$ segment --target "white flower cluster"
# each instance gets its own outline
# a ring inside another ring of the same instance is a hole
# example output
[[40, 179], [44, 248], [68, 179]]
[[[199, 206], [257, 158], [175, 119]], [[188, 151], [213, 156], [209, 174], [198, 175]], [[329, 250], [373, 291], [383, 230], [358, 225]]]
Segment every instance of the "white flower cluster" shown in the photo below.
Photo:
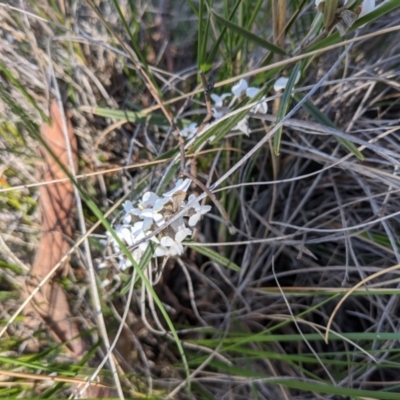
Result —
[[[182, 241], [193, 232], [186, 226], [184, 217], [182, 217], [172, 223], [159, 234], [135, 246], [148, 235], [152, 233], [156, 228], [161, 226], [180, 210], [183, 208], [188, 208], [183, 216], [188, 217], [188, 225], [193, 228], [203, 215], [210, 211], [211, 206], [201, 206], [195, 195], [189, 195], [188, 202], [184, 202], [191, 183], [191, 179], [179, 179], [174, 188], [160, 196], [152, 192], [146, 192], [142, 197], [141, 201], [134, 206], [131, 201], [126, 201], [123, 205], [125, 213], [122, 219], [122, 223], [115, 226], [114, 229], [119, 238], [123, 241], [126, 246], [133, 249], [131, 252], [133, 259], [138, 263], [151, 242], [156, 246], [154, 257], [183, 255], [184, 249]], [[118, 265], [121, 271], [133, 265], [130, 262], [123, 253], [118, 256], [119, 263]], [[108, 231], [107, 235], [110, 239], [114, 252], [121, 253], [121, 250], [118, 244]]]
[[[249, 87], [247, 83], [244, 79], [242, 79], [231, 88], [231, 93], [224, 93], [221, 95], [213, 94], [209, 95], [214, 103], [214, 107], [212, 108], [214, 119], [217, 120], [225, 116], [236, 101], [245, 95], [251, 99], [257, 95], [260, 89], [253, 87]], [[261, 113], [266, 114], [268, 110], [268, 106], [264, 96], [256, 105], [252, 107], [250, 111], [254, 113]], [[181, 130], [181, 135], [184, 137], [192, 138], [197, 130], [198, 127], [196, 123], [190, 123], [188, 126]], [[232, 130], [236, 131], [238, 130], [247, 135], [249, 135], [250, 131], [248, 125], [248, 119], [246, 117], [237, 124]], [[227, 107], [224, 107], [225, 99], [234, 95], [231, 101]]]
[[[229, 112], [234, 103], [244, 95], [251, 99], [252, 99], [259, 93], [261, 89], [254, 87], [249, 87], [247, 81], [241, 78], [237, 83], [232, 86], [231, 93], [223, 93], [221, 96], [213, 93], [210, 96], [215, 105], [212, 109], [215, 120], [221, 119], [223, 117]], [[253, 113], [259, 113], [266, 114], [268, 111], [268, 106], [265, 95], [263, 98], [249, 110]], [[181, 136], [191, 139], [195, 134], [198, 128], [197, 124], [192, 121], [189, 125], [181, 130]], [[251, 134], [248, 124], [248, 117], [244, 117], [232, 130], [235, 131], [240, 131], [247, 135]], [[279, 91], [285, 88], [289, 78], [281, 77], [274, 83], [274, 90]], [[224, 106], [224, 102], [231, 96], [233, 96], [228, 105]], [[300, 74], [299, 72], [296, 78], [296, 84], [300, 78]]]

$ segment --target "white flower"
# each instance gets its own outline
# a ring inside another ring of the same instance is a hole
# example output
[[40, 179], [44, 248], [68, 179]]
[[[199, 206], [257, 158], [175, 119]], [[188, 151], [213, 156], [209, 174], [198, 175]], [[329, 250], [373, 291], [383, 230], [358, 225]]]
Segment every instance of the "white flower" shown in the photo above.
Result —
[[147, 192], [143, 195], [142, 200], [138, 205], [139, 209], [143, 210], [144, 209], [154, 206], [155, 203], [159, 198], [156, 193], [152, 192]]
[[183, 246], [181, 242], [189, 235], [193, 232], [188, 228], [184, 228], [175, 233], [175, 239], [171, 238], [172, 237], [166, 236], [162, 237], [160, 241], [160, 246], [158, 246], [154, 254], [155, 257], [165, 256], [169, 256], [182, 255], [184, 251]]
[[130, 229], [131, 233], [134, 238], [134, 243], [135, 243], [139, 240], [138, 237], [145, 233], [149, 231], [152, 224], [152, 220], [148, 219], [144, 219], [146, 220], [136, 222]]
[[129, 224], [132, 220], [132, 215], [137, 215], [135, 216], [141, 217], [142, 211], [150, 207], [154, 206], [155, 202], [160, 199], [154, 192], [146, 192], [143, 196], [141, 201], [138, 204], [137, 208], [133, 207], [132, 202], [128, 200], [123, 205], [126, 214], [123, 219], [123, 224]]
[[247, 118], [243, 118], [245, 119], [240, 120], [235, 127], [232, 128], [233, 131], [238, 130], [247, 135], [249, 135], [250, 131], [248, 125], [248, 123]]
[[123, 203], [123, 207], [126, 214], [125, 215], [122, 220], [123, 225], [124, 224], [128, 224], [131, 222], [132, 218], [131, 212], [132, 212], [134, 208], [132, 202], [128, 200]]
[[[259, 112], [265, 114], [268, 112], [268, 106], [267, 102], [262, 100], [266, 100], [264, 95], [261, 100], [254, 106], [249, 110], [253, 113], [255, 113]], [[253, 87], [249, 87], [246, 91], [246, 95], [250, 98], [254, 97], [259, 93], [260, 89]]]
[[[281, 78], [278, 78], [274, 85], [274, 90], [277, 91], [281, 90], [285, 88], [288, 82], [289, 78], [283, 77], [279, 77]], [[298, 83], [299, 80], [301, 76], [300, 71], [299, 71], [296, 77], [295, 84]]]
[[216, 108], [212, 108], [213, 114], [214, 119], [217, 120], [222, 118], [225, 114], [224, 112], [220, 111], [219, 112]]
[[247, 81], [243, 79], [239, 79], [241, 80], [234, 85], [233, 85], [231, 90], [235, 97], [239, 97], [245, 92], [248, 87]]
[[278, 78], [274, 85], [274, 90], [277, 91], [281, 90], [285, 88], [288, 81], [288, 78], [284, 77], [279, 77], [281, 78]]
[[252, 98], [256, 96], [260, 91], [260, 89], [258, 88], [252, 87], [250, 87], [246, 89], [246, 95], [250, 98]]
[[123, 240], [127, 246], [132, 246], [134, 241], [134, 239], [130, 228], [125, 226], [121, 228], [117, 233], [119, 237], [119, 238]]
[[125, 212], [128, 213], [134, 208], [132, 202], [129, 200], [128, 200], [123, 203], [123, 207]]
[[122, 257], [120, 257], [118, 265], [118, 268], [122, 271], [123, 271], [128, 268], [132, 266], [131, 262], [127, 259]]
[[149, 229], [152, 223], [153, 219], [159, 227], [161, 225], [165, 222], [163, 216], [159, 212], [163, 207], [169, 200], [163, 197], [158, 197], [155, 193], [151, 192], [147, 192], [142, 196], [142, 201], [138, 204], [138, 208], [130, 207], [132, 206], [128, 202], [124, 203], [124, 209], [129, 211], [125, 216], [123, 220], [123, 224], [129, 224], [131, 221], [131, 213], [145, 220], [144, 224], [146, 225], [145, 230]]
[[185, 222], [183, 218], [184, 217], [179, 217], [178, 219], [172, 222], [170, 226], [171, 226], [174, 231], [177, 232], [185, 228]]
[[160, 212], [163, 208], [163, 206], [170, 200], [167, 198], [163, 198], [157, 200], [152, 208], [148, 208], [142, 211], [141, 212], [140, 217], [143, 218], [148, 223], [149, 219], [152, 223], [153, 219], [155, 223], [159, 226], [161, 226], [165, 221], [164, 217]]
[[205, 214], [211, 210], [211, 206], [208, 205], [202, 206], [197, 199], [197, 197], [193, 194], [191, 195], [190, 195], [188, 200], [189, 204], [193, 202], [192, 206], [191, 207], [195, 210], [195, 214], [190, 217], [189, 220], [189, 226], [195, 226], [198, 222], [200, 220], [201, 216]]
[[196, 133], [197, 129], [197, 123], [193, 122], [194, 123], [191, 123], [186, 127], [181, 130], [180, 133], [182, 137], [187, 137], [190, 139]]
[[189, 188], [191, 184], [191, 180], [189, 179], [179, 179], [176, 184], [174, 188], [168, 192], [164, 193], [163, 196], [166, 197], [170, 197], [174, 194], [179, 191], [183, 191], [186, 192], [188, 188]]
[[225, 93], [220, 96], [216, 94], [212, 93], [210, 96], [211, 98], [214, 102], [216, 107], [223, 107], [223, 105], [224, 99], [232, 95], [229, 93]]

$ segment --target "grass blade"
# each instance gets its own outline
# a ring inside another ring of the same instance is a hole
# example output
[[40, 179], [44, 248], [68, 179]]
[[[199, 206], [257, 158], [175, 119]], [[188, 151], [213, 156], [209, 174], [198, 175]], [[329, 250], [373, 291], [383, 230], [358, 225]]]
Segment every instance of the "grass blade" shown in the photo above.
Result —
[[220, 254], [213, 250], [205, 246], [192, 246], [190, 242], [185, 242], [185, 246], [186, 245], [190, 248], [216, 262], [236, 272], [240, 271], [240, 267], [236, 264]]
[[[291, 100], [292, 96], [292, 91], [294, 86], [296, 82], [300, 67], [300, 63], [297, 63], [293, 69], [290, 76], [284, 91], [280, 105], [278, 110], [276, 123], [279, 123], [285, 116], [290, 105]], [[274, 136], [273, 142], [273, 146], [275, 155], [280, 155], [280, 144], [282, 133], [283, 127], [280, 127]]]
[[[323, 125], [333, 128], [338, 129], [330, 119], [324, 114], [308, 99], [303, 106], [316, 121]], [[335, 137], [336, 140], [348, 150], [356, 156], [359, 160], [363, 161], [365, 156], [360, 152], [355, 144], [346, 139]], [[302, 100], [302, 95], [299, 93], [294, 94], [294, 98], [298, 101]]]
[[243, 28], [236, 24], [222, 17], [213, 11], [212, 10], [213, 15], [219, 22], [235, 32], [246, 39], [257, 44], [262, 47], [267, 49], [273, 53], [282, 55], [286, 55], [285, 51], [279, 47], [264, 39], [244, 28]]

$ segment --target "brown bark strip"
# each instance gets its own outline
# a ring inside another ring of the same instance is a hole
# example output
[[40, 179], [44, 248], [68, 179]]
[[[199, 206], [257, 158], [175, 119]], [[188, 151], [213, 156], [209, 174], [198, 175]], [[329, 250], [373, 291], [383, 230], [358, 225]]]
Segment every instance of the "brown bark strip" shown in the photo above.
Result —
[[[39, 208], [41, 216], [41, 227], [42, 231], [39, 246], [31, 272], [29, 282], [26, 286], [26, 294], [30, 293], [70, 248], [68, 239], [73, 236], [75, 213], [75, 198], [72, 184], [68, 180], [50, 185], [41, 186], [39, 190]], [[59, 269], [51, 280], [45, 283], [25, 310], [26, 324], [32, 328], [39, 323], [37, 316], [48, 325], [55, 339], [62, 343], [68, 341], [67, 348], [75, 358], [80, 359], [85, 352], [85, 345], [81, 338], [71, 339], [79, 335], [79, 328], [77, 322], [73, 320], [66, 294], [57, 279], [66, 275], [70, 263], [66, 261]], [[44, 123], [41, 128], [42, 137], [53, 151], [59, 162], [70, 170], [66, 141], [63, 132], [61, 115], [57, 102], [53, 101], [50, 109], [51, 125]], [[45, 149], [40, 149], [45, 162], [40, 172], [40, 180], [59, 179], [67, 177], [55, 160]], [[68, 138], [75, 167], [77, 166], [77, 142], [70, 121], [67, 120]]]
[[[41, 216], [41, 235], [37, 254], [28, 280], [25, 286], [25, 296], [29, 295], [32, 291], [71, 248], [70, 243], [73, 236], [76, 206], [73, 185], [69, 180], [41, 186], [39, 190], [39, 208]], [[79, 325], [72, 315], [67, 296], [62, 286], [58, 283], [58, 279], [66, 275], [70, 267], [68, 259], [60, 267], [51, 279], [47, 281], [24, 310], [25, 320], [25, 325], [31, 332], [36, 330], [41, 323], [45, 323], [56, 340], [61, 343], [65, 343], [69, 352], [75, 359], [80, 360], [87, 350], [84, 340], [80, 336]], [[51, 125], [44, 123], [41, 128], [42, 137], [53, 151], [58, 161], [70, 171], [70, 166], [66, 140], [63, 132], [62, 117], [57, 102], [53, 101], [50, 108]], [[40, 180], [44, 181], [67, 178], [60, 166], [46, 150], [42, 148], [41, 152], [45, 162], [40, 172]], [[70, 120], [67, 118], [68, 139], [72, 154], [73, 161], [76, 169], [78, 152], [77, 143]], [[109, 397], [112, 393], [108, 387], [90, 386], [85, 394], [91, 397]]]

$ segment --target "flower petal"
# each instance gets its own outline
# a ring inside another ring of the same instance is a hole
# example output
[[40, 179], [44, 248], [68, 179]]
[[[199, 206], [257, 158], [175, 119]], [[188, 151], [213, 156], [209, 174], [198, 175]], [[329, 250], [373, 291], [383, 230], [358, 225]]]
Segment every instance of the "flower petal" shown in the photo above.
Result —
[[152, 192], [147, 192], [143, 195], [141, 205], [143, 208], [147, 208], [154, 205], [155, 201], [159, 198], [156, 193]]
[[195, 226], [198, 222], [200, 220], [201, 214], [199, 213], [197, 213], [195, 214], [190, 217], [188, 222], [189, 226]]
[[250, 131], [248, 125], [247, 118], [245, 118], [238, 122], [238, 124], [231, 130], [238, 130], [247, 135], [249, 135]]
[[213, 116], [215, 120], [219, 120], [220, 119], [225, 115], [222, 111], [218, 111], [216, 108], [212, 108]]
[[165, 247], [161, 246], [158, 246], [155, 251], [154, 253], [154, 257], [159, 257], [168, 255], [169, 251]]
[[181, 130], [180, 131], [181, 136], [184, 137], [190, 136], [194, 133], [196, 132], [197, 128], [197, 123], [193, 122], [195, 123], [191, 123], [186, 127]]
[[123, 203], [123, 206], [124, 210], [127, 214], [129, 212], [133, 209], [133, 205], [131, 201], [129, 200], [128, 200]]
[[267, 101], [263, 101], [259, 103], [258, 103], [249, 110], [253, 113], [261, 113], [266, 114], [268, 111], [268, 106]]
[[281, 78], [278, 78], [274, 85], [274, 90], [277, 91], [281, 90], [285, 88], [288, 81], [288, 78], [284, 77], [279, 77]]
[[223, 107], [223, 103], [224, 99], [232, 95], [229, 93], [225, 93], [220, 96], [216, 94], [212, 93], [210, 96], [211, 98], [214, 102], [216, 107]]
[[174, 231], [177, 232], [185, 228], [185, 222], [182, 216], [176, 220], [177, 221], [172, 222], [170, 226], [171, 226]]
[[246, 94], [249, 98], [253, 98], [254, 97], [259, 93], [260, 89], [258, 88], [253, 87], [249, 87], [248, 89], [247, 87]]
[[191, 235], [192, 231], [188, 228], [184, 228], [177, 232], [176, 231], [175, 238], [175, 242], [179, 243], [183, 241], [188, 235]]
[[132, 219], [132, 218], [131, 214], [127, 214], [123, 217], [122, 222], [124, 224], [130, 224], [130, 223]]
[[160, 198], [156, 200], [154, 204], [153, 209], [157, 211], [160, 211], [163, 207], [169, 200], [168, 198]]
[[210, 211], [212, 207], [209, 205], [205, 205], [200, 207], [200, 212], [202, 215], [205, 214]]
[[158, 226], [162, 226], [165, 222], [165, 220], [162, 214], [158, 213], [154, 213], [153, 216], [153, 218], [155, 222], [157, 225]]
[[375, 0], [364, 0], [361, 5], [361, 11], [358, 17], [359, 18], [360, 18], [371, 12], [375, 10], [376, 6], [375, 4]]
[[123, 258], [120, 258], [118, 265], [118, 268], [123, 271], [124, 270], [132, 266], [131, 262], [127, 259]]
[[164, 193], [163, 196], [166, 197], [170, 197], [175, 193], [179, 191], [184, 191], [185, 193], [190, 186], [191, 182], [191, 180], [187, 178], [188, 179], [179, 179], [176, 184], [174, 188], [168, 192]]
[[176, 253], [171, 255], [182, 255], [184, 251], [183, 245], [181, 243], [176, 243], [171, 249], [171, 253]]
[[122, 228], [120, 234], [117, 236], [119, 236], [125, 241], [128, 246], [131, 246], [133, 243], [133, 238], [130, 230], [131, 229], [123, 227], [125, 228]]
[[[285, 88], [289, 79], [285, 77], [281, 77], [279, 78], [278, 78], [274, 85], [274, 90], [277, 91], [281, 90]], [[295, 81], [295, 84], [297, 84], [300, 79], [301, 75], [300, 71], [298, 71]]]
[[161, 238], [160, 242], [163, 247], [170, 247], [174, 245], [175, 243], [175, 242], [172, 238], [168, 236], [165, 236]]
[[234, 96], [239, 97], [245, 92], [248, 87], [248, 86], [247, 82], [243, 79], [239, 79], [241, 80], [234, 85], [233, 85], [231, 90], [234, 95]]
[[200, 208], [200, 204], [198, 200], [197, 201], [197, 196], [193, 194], [191, 194], [188, 199], [188, 204], [191, 204], [191, 207], [195, 209], [196, 210]]

